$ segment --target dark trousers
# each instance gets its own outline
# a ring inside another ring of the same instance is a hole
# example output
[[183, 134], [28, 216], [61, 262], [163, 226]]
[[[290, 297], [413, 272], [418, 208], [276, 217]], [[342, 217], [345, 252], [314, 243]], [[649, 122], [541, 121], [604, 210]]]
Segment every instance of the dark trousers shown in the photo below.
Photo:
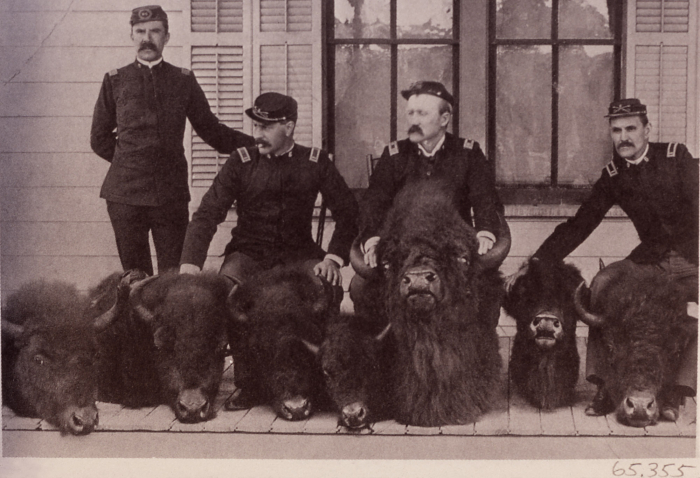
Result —
[[[688, 262], [673, 251], [670, 256], [657, 265], [639, 265], [627, 259], [610, 264], [597, 275], [591, 286], [591, 292], [593, 296], [606, 287], [607, 283], [622, 274], [636, 274], [635, 270], [648, 269], [656, 271], [660, 274], [667, 274], [670, 278], [681, 286], [685, 293], [687, 302], [697, 302], [698, 278], [698, 267]], [[688, 328], [696, 330], [694, 335], [680, 357], [681, 362], [675, 382], [684, 395], [695, 396], [697, 379], [697, 356], [698, 352], [697, 319], [692, 317], [687, 317]], [[601, 330], [597, 328], [589, 328], [586, 359], [586, 377], [588, 381], [598, 384], [602, 382], [599, 373], [606, 366], [605, 359], [606, 353]]]
[[168, 270], [178, 268], [189, 218], [188, 205], [186, 201], [171, 203], [160, 206], [136, 206], [107, 201], [107, 209], [115, 235], [116, 243], [122, 266], [124, 270], [139, 269], [151, 275], [154, 271], [151, 259], [151, 252], [149, 242], [149, 231], [151, 232], [156, 251], [158, 273], [162, 273]]

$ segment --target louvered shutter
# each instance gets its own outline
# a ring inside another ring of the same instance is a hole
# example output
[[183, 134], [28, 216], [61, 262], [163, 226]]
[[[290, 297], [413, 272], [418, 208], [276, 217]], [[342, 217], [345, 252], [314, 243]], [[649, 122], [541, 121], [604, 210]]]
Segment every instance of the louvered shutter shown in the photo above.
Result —
[[260, 0], [258, 32], [254, 36], [254, 50], [259, 52], [259, 66], [254, 72], [254, 85], [259, 86], [259, 91], [254, 91], [255, 95], [270, 91], [275, 91], [292, 96], [297, 100], [299, 109], [298, 120], [295, 131], [295, 141], [304, 145], [321, 147], [321, 92], [322, 88], [321, 63], [321, 2], [312, 0]]
[[[244, 93], [243, 70], [243, 48], [234, 46], [207, 47], [194, 46], [192, 50], [192, 69], [206, 95], [212, 110], [217, 117], [228, 126], [239, 131], [243, 130]], [[227, 157], [219, 154], [202, 140], [193, 130], [192, 143], [192, 165], [191, 184], [195, 187], [209, 185]]]
[[191, 0], [191, 28], [192, 32], [243, 32], [243, 0]]
[[637, 97], [648, 106], [649, 118], [652, 124], [651, 141], [670, 142], [684, 142], [698, 155], [698, 122], [696, 105], [698, 100], [696, 88], [697, 53], [697, 8], [691, 8], [690, 0], [633, 0], [628, 11], [627, 66], [627, 97]]

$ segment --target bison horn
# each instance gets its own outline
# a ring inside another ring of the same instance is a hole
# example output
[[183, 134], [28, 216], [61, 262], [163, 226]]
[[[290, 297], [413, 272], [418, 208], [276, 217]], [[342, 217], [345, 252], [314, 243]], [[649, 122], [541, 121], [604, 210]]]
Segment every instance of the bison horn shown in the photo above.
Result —
[[499, 230], [497, 236], [497, 240], [492, 248], [487, 252], [480, 256], [477, 255], [476, 261], [483, 270], [494, 268], [500, 265], [509, 253], [511, 246], [511, 236], [510, 229], [502, 212], [498, 212], [499, 222]]
[[24, 326], [5, 320], [1, 321], [2, 330], [3, 334], [7, 334], [11, 339], [15, 340], [19, 338], [24, 332]]
[[577, 311], [581, 317], [581, 320], [588, 325], [592, 327], [602, 327], [605, 322], [602, 316], [597, 315], [587, 311], [583, 305], [582, 296], [582, 292], [585, 285], [585, 281], [579, 285], [575, 291], [574, 296], [574, 304]]
[[387, 335], [391, 327], [391, 322], [389, 322], [385, 328], [374, 338], [378, 342], [382, 342], [385, 338]]
[[128, 305], [130, 292], [130, 273], [129, 271], [122, 274], [121, 279], [117, 287], [117, 294], [115, 303], [111, 308], [101, 315], [95, 318], [93, 325], [96, 332], [102, 332], [113, 323], [115, 319], [119, 317], [126, 309]]
[[142, 304], [141, 295], [143, 290], [146, 285], [158, 279], [158, 274], [141, 280], [135, 283], [131, 289], [131, 292], [129, 297], [134, 311], [140, 319], [147, 323], [152, 322], [155, 316], [147, 307]]
[[320, 347], [304, 339], [301, 339], [302, 342], [307, 348], [310, 351], [315, 355], [318, 355], [320, 348]]
[[601, 257], [600, 259], [599, 257], [599, 271], [602, 270], [606, 267], [604, 262]]

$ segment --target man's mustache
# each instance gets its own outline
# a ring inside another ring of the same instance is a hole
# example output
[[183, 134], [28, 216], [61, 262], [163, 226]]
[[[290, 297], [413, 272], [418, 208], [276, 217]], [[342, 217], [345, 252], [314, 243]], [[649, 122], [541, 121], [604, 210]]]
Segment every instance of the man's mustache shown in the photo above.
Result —
[[144, 42], [140, 45], [139, 50], [140, 51], [148, 49], [153, 50], [157, 50], [157, 46], [154, 43], [150, 42]]
[[618, 144], [618, 148], [621, 147], [629, 146], [630, 147], [634, 147], [634, 144], [631, 142], [627, 141], [623, 141]]
[[256, 137], [255, 142], [256, 147], [269, 147], [272, 145], [266, 141], [262, 139], [257, 139]]
[[422, 135], [424, 133], [419, 125], [412, 125], [408, 130], [408, 134], [417, 133]]

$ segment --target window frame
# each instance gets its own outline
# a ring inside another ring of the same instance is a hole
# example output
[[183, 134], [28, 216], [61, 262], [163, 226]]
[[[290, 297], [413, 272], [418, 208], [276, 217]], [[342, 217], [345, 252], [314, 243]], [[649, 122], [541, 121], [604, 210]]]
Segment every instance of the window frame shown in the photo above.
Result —
[[623, 81], [624, 27], [625, 2], [611, 2], [615, 10], [610, 16], [610, 21], [613, 26], [614, 35], [612, 39], [601, 39], [559, 38], [559, 5], [561, 0], [552, 0], [552, 11], [550, 39], [498, 39], [496, 35], [497, 25], [497, 0], [492, 0], [488, 3], [487, 26], [488, 45], [487, 50], [487, 102], [486, 127], [487, 149], [492, 159], [491, 163], [494, 174], [496, 169], [496, 159], [494, 153], [496, 149], [496, 99], [497, 55], [498, 47], [511, 45], [522, 46], [532, 45], [541, 46], [550, 46], [552, 50], [551, 93], [551, 108], [552, 128], [551, 137], [550, 184], [497, 184], [501, 201], [505, 204], [580, 204], [590, 192], [593, 186], [565, 185], [558, 184], [558, 171], [559, 98], [558, 87], [560, 50], [562, 46], [574, 45], [591, 46], [600, 45], [613, 47], [613, 99], [620, 99]]
[[[351, 38], [335, 39], [335, 0], [328, 0], [324, 5], [323, 19], [325, 19], [323, 35], [325, 87], [323, 128], [326, 145], [329, 151], [335, 153], [335, 50], [338, 45], [369, 45], [374, 44], [389, 45], [391, 58], [390, 73], [390, 137], [387, 142], [397, 141], [398, 107], [398, 50], [400, 45], [443, 45], [452, 47], [452, 92], [455, 102], [451, 124], [456, 135], [459, 130], [460, 46], [461, 41], [460, 20], [460, 0], [453, 0], [452, 4], [453, 18], [453, 33], [451, 39], [421, 38], [397, 38], [397, 0], [389, 0], [390, 8], [389, 38]], [[364, 167], [364, 163], [357, 166]]]

